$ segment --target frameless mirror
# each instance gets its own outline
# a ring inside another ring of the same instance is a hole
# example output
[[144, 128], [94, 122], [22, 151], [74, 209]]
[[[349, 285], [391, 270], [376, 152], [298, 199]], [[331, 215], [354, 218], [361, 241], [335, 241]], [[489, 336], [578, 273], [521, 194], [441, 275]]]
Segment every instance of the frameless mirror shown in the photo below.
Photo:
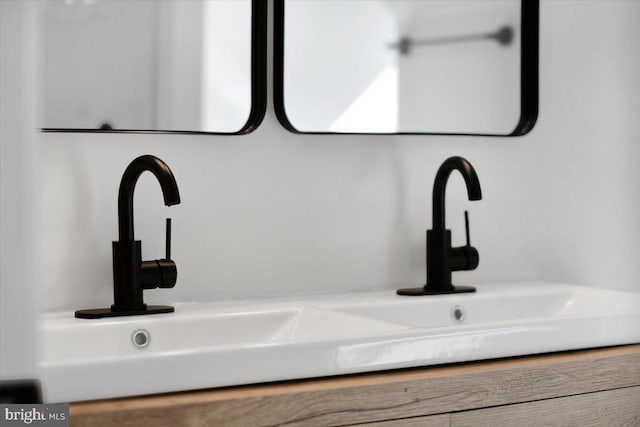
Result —
[[276, 0], [275, 85], [276, 112], [281, 123], [290, 131], [305, 133], [399, 133], [521, 135], [532, 129], [537, 116], [538, 92], [538, 0]]
[[226, 133], [246, 133], [254, 129], [263, 118], [266, 104], [265, 58], [266, 30], [266, 6], [264, 0], [52, 0], [41, 3], [42, 23], [43, 77], [43, 96], [42, 129], [50, 131], [160, 131]]

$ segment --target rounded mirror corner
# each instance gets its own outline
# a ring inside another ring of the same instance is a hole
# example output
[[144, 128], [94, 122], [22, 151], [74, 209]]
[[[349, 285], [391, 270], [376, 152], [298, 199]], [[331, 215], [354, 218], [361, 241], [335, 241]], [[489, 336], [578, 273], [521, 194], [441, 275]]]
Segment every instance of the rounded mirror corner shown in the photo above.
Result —
[[[414, 103], [430, 98], [429, 92], [419, 91], [424, 84], [418, 78], [416, 85], [408, 85], [404, 97], [415, 104], [400, 105], [383, 85], [390, 80], [401, 86], [407, 81], [400, 79], [407, 74], [387, 65], [397, 60], [401, 53], [392, 59], [388, 49], [405, 53], [411, 49], [400, 49], [407, 46], [407, 33], [397, 29], [402, 16], [415, 16], [421, 13], [405, 13], [415, 2], [383, 1], [374, 3], [349, 0], [327, 4], [305, 0], [275, 0], [274, 33], [274, 106], [278, 120], [285, 129], [298, 134], [447, 135], [512, 137], [526, 135], [536, 125], [538, 110], [538, 54], [539, 0], [511, 0], [507, 2], [452, 3], [441, 1], [419, 4], [424, 8], [439, 8], [428, 18], [434, 20], [436, 15], [447, 24], [441, 26], [439, 34], [412, 40], [415, 52], [423, 45], [432, 49], [432, 63], [441, 63], [438, 57], [457, 61], [468, 50], [504, 53], [507, 48], [513, 49], [508, 58], [511, 72], [508, 78], [496, 74], [494, 86], [486, 85], [482, 81], [469, 85], [466, 80], [441, 85], [449, 87], [461, 86], [458, 92], [473, 97], [475, 93], [484, 93], [474, 110], [467, 108], [470, 103], [447, 92], [440, 97], [431, 97], [431, 104], [427, 106]], [[374, 52], [370, 44], [360, 42], [374, 39], [379, 57], [371, 60], [378, 68], [356, 85], [351, 97], [344, 96], [354, 87], [341, 88], [340, 79], [347, 80], [346, 75], [366, 75], [358, 67], [365, 52]], [[494, 108], [494, 95], [499, 91], [477, 90], [484, 87], [496, 87], [506, 81], [510, 83], [507, 101]], [[487, 125], [487, 111], [500, 111], [503, 118], [494, 125]], [[346, 53], [340, 58], [359, 57], [351, 62], [334, 60], [341, 48]], [[334, 34], [341, 28], [353, 33], [352, 40]], [[450, 22], [457, 22], [457, 33], [447, 33]], [[329, 63], [343, 65], [343, 71], [327, 68]], [[485, 74], [489, 77], [497, 65], [490, 63]], [[439, 113], [421, 117], [415, 112], [434, 111]], [[450, 115], [443, 120], [438, 120], [443, 111]], [[361, 31], [368, 24], [372, 32]], [[421, 93], [411, 100], [411, 92]], [[465, 27], [468, 23], [477, 21], [481, 23]], [[423, 78], [423, 73], [415, 72], [416, 77]], [[384, 106], [377, 111], [370, 106]]]
[[[42, 6], [43, 23], [42, 64], [43, 108], [41, 132], [230, 135], [245, 135], [260, 127], [266, 112], [267, 94], [266, 73], [267, 3], [263, 0], [179, 2], [157, 2], [153, 0], [133, 0], [126, 2], [95, 2], [89, 3], [45, 2]], [[86, 26], [89, 8], [93, 17], [100, 16], [104, 18], [101, 26]], [[87, 49], [82, 43], [104, 44], [105, 49]], [[122, 44], [112, 39], [114, 34], [135, 42]], [[67, 46], [63, 54], [53, 53], [52, 46]], [[95, 73], [100, 70], [113, 74], [102, 77]], [[128, 30], [135, 31], [137, 37], [128, 37]], [[121, 67], [116, 64], [118, 58], [123, 61]], [[98, 27], [110, 31], [99, 33]], [[107, 54], [110, 46], [114, 54]]]

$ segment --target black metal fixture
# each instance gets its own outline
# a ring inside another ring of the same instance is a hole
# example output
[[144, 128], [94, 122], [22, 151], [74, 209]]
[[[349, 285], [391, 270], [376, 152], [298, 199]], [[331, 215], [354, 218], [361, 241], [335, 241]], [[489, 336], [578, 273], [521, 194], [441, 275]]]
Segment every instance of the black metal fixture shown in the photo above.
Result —
[[435, 178], [432, 197], [433, 219], [432, 230], [427, 230], [427, 282], [424, 287], [401, 289], [397, 290], [397, 294], [413, 296], [475, 292], [475, 288], [468, 286], [454, 286], [451, 282], [451, 271], [472, 270], [478, 267], [479, 261], [479, 254], [476, 248], [470, 246], [468, 214], [465, 210], [466, 246], [456, 247], [451, 247], [451, 231], [445, 228], [445, 192], [448, 179], [452, 171], [457, 170], [462, 174], [466, 185], [469, 200], [481, 200], [482, 196], [480, 184], [476, 173], [472, 165], [465, 159], [461, 157], [449, 157], [440, 167]]
[[511, 26], [506, 25], [493, 32], [486, 33], [455, 36], [438, 37], [427, 39], [413, 39], [409, 37], [402, 37], [398, 42], [389, 44], [388, 47], [396, 49], [403, 55], [409, 55], [414, 48], [445, 44], [450, 44], [484, 40], [495, 40], [500, 46], [507, 46], [512, 43], [514, 36], [514, 31]]
[[142, 261], [141, 252], [141, 241], [134, 238], [133, 194], [139, 176], [145, 171], [150, 171], [159, 180], [166, 206], [180, 204], [180, 198], [177, 184], [171, 169], [160, 159], [151, 155], [143, 155], [132, 161], [126, 169], [122, 177], [119, 189], [118, 202], [119, 240], [112, 243], [113, 259], [114, 303], [110, 308], [88, 309], [75, 311], [75, 318], [95, 318], [164, 313], [174, 312], [173, 306], [146, 305], [143, 301], [143, 289], [170, 288], [175, 286], [177, 278], [177, 270], [175, 262], [170, 259], [171, 219], [166, 219], [166, 256], [162, 259], [150, 261]]
[[[517, 119], [504, 118], [504, 126], [483, 128], [465, 126], [463, 121], [455, 120], [445, 128], [438, 126], [399, 126], [394, 131], [378, 126], [370, 126], [374, 119], [370, 117], [361, 125], [357, 123], [338, 131], [321, 124], [311, 125], [299, 120], [290, 99], [290, 84], [309, 77], [306, 73], [291, 75], [284, 59], [306, 53], [320, 57], [336, 67], [332, 76], [341, 76], [340, 72], [348, 74], [350, 70], [338, 68], [345, 65], [335, 53], [343, 51], [342, 47], [336, 46], [330, 34], [331, 26], [305, 28], [305, 31], [323, 42], [314, 46], [325, 50], [309, 50], [308, 46], [289, 52], [291, 47], [287, 40], [297, 36], [301, 17], [296, 13], [296, 0], [273, 0], [274, 35], [273, 44], [273, 105], [275, 114], [282, 127], [293, 133], [330, 135], [339, 134], [387, 135], [392, 134], [412, 135], [416, 134], [489, 136], [510, 137], [525, 135], [532, 130], [538, 117], [539, 55], [539, 0], [514, 0], [514, 6], [519, 3], [520, 12], [506, 20], [494, 22], [495, 27], [490, 26], [476, 30], [468, 29], [469, 33], [442, 34], [427, 40], [412, 36], [408, 33], [398, 34], [396, 38], [380, 42], [377, 46], [380, 50], [391, 49], [408, 51], [426, 44], [454, 47], [453, 44], [445, 45], [441, 43], [478, 43], [489, 46], [493, 45], [505, 51], [512, 51], [512, 59], [517, 59], [519, 71], [510, 69], [514, 76], [518, 73], [519, 100], [509, 108], [519, 112]], [[354, 49], [350, 53], [355, 59], [367, 54], [367, 49]], [[322, 84], [327, 87], [340, 86], [344, 81], [333, 82], [330, 76]], [[366, 13], [368, 1], [355, 2]], [[495, 100], [487, 97], [486, 108], [491, 109]], [[478, 11], [486, 8], [480, 2], [474, 5]], [[496, 82], [496, 87], [507, 88], [504, 83]], [[498, 54], [487, 59], [502, 60]], [[363, 44], [370, 39], [364, 32]], [[340, 25], [340, 18], [336, 15], [336, 25]], [[451, 82], [453, 77], [447, 75], [447, 82]], [[476, 84], [466, 80], [464, 84]], [[426, 1], [413, 3], [431, 3]], [[415, 49], [414, 54], [421, 53]], [[518, 90], [515, 86], [510, 90]]]
[[12, 380], [0, 380], [0, 404], [4, 405], [13, 404], [42, 404], [42, 391], [40, 381], [36, 379], [14, 379]]

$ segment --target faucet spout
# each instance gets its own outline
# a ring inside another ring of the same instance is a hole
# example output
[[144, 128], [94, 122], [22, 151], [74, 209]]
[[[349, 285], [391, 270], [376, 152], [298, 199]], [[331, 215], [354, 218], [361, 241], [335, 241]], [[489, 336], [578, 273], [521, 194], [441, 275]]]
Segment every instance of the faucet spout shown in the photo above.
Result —
[[155, 156], [149, 155], [143, 155], [133, 160], [126, 169], [122, 177], [119, 189], [118, 200], [119, 236], [120, 241], [134, 241], [134, 230], [133, 197], [135, 186], [140, 175], [145, 171], [150, 171], [156, 178], [159, 182], [162, 190], [165, 206], [175, 205], [180, 203], [180, 196], [176, 180], [171, 170], [165, 162]]
[[482, 199], [482, 193], [478, 177], [474, 168], [467, 160], [461, 157], [456, 156], [449, 158], [442, 164], [438, 170], [434, 181], [432, 207], [433, 211], [432, 218], [433, 220], [432, 229], [437, 230], [445, 230], [445, 192], [450, 173], [457, 169], [463, 176], [466, 186], [468, 195], [468, 199], [474, 201]]
[[143, 289], [173, 288], [177, 281], [177, 269], [175, 261], [170, 259], [171, 219], [167, 217], [166, 254], [165, 258], [148, 261], [142, 261], [142, 242], [134, 239], [134, 224], [133, 199], [135, 187], [139, 177], [145, 171], [150, 171], [160, 183], [165, 205], [170, 206], [180, 203], [180, 195], [174, 175], [166, 163], [153, 155], [143, 155], [133, 160], [128, 166], [123, 174], [119, 187], [118, 202], [118, 217], [119, 241], [112, 241], [114, 297], [114, 303], [108, 308], [86, 309], [75, 311], [75, 317], [90, 319], [106, 317], [169, 313], [175, 311], [173, 306], [151, 305], [144, 304]]
[[454, 286], [451, 281], [452, 271], [472, 270], [478, 267], [479, 261], [479, 253], [470, 243], [467, 211], [465, 214], [465, 223], [467, 242], [465, 246], [459, 247], [452, 247], [451, 231], [445, 228], [445, 190], [451, 172], [458, 170], [462, 175], [465, 181], [469, 200], [482, 200], [482, 195], [479, 180], [474, 168], [467, 160], [461, 157], [450, 157], [438, 169], [434, 182], [432, 199], [433, 215], [433, 225], [431, 230], [427, 230], [426, 243], [427, 284], [420, 288], [404, 288], [397, 291], [398, 295], [407, 295], [412, 296], [475, 292], [475, 288], [468, 286]]

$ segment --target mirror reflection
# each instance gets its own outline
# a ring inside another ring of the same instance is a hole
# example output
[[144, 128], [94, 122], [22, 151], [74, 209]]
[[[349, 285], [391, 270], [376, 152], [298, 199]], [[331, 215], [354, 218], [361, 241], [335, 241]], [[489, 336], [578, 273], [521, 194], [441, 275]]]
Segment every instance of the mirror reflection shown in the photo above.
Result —
[[202, 0], [192, 1], [170, 0], [56, 0], [42, 3], [43, 32], [42, 37], [43, 61], [43, 128], [190, 131], [232, 133], [241, 131], [249, 119], [251, 108], [251, 59], [252, 9], [251, 0]]
[[418, 0], [341, 0], [335, 1], [283, 0], [282, 89], [279, 117], [290, 129], [301, 132], [356, 133], [444, 133], [467, 134], [509, 134], [517, 127], [521, 117], [521, 0], [462, 0], [458, 1]]

